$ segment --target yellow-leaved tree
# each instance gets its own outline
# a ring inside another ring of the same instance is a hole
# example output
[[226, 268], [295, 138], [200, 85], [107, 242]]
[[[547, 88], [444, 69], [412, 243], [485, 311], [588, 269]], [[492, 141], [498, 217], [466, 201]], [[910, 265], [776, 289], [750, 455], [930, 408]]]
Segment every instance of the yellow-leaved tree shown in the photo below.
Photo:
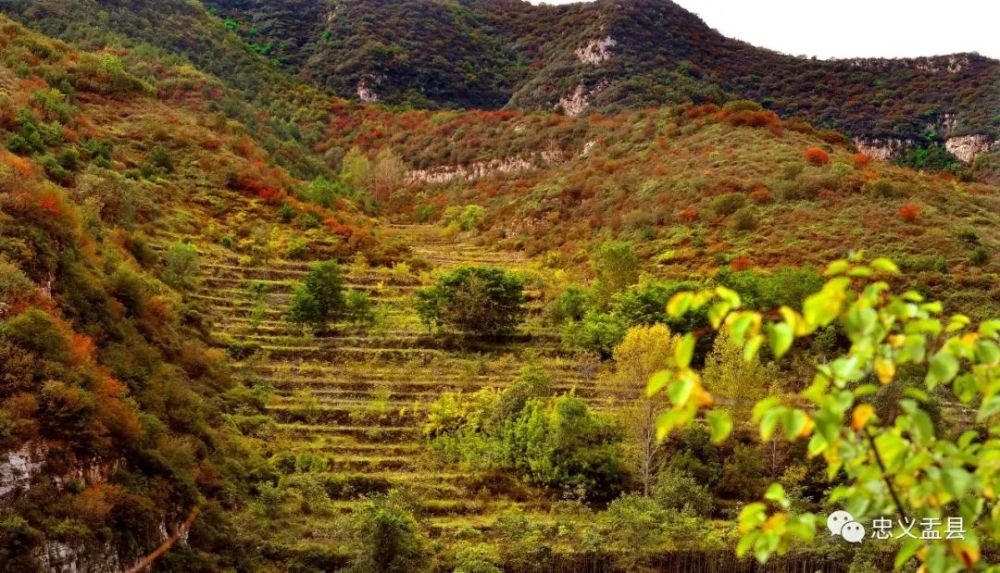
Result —
[[[830, 478], [839, 477], [825, 500], [850, 513], [860, 524], [879, 516], [892, 516], [890, 537], [898, 539], [894, 566], [898, 569], [917, 559], [922, 571], [941, 573], [969, 569], [998, 571], [982, 561], [982, 544], [1000, 541], [1000, 422], [1000, 320], [988, 320], [976, 326], [964, 314], [944, 317], [941, 302], [930, 302], [914, 290], [896, 294], [885, 279], [900, 272], [892, 261], [880, 258], [865, 262], [860, 254], [829, 264], [825, 286], [805, 300], [801, 310], [781, 307], [779, 320], [742, 308], [739, 295], [724, 287], [675, 295], [668, 304], [668, 313], [675, 317], [706, 306], [713, 328], [723, 331], [751, 362], [765, 344], [779, 360], [800, 340], [808, 339], [829, 325], [837, 325], [850, 342], [849, 349], [830, 360], [815, 362], [813, 383], [797, 395], [767, 397], [754, 404], [751, 418], [765, 441], [780, 433], [787, 441], [806, 440], [809, 457], [822, 457]], [[736, 551], [741, 555], [751, 553], [762, 562], [814, 537], [819, 516], [809, 513], [795, 514], [781, 484], [770, 485], [763, 500], [744, 507], [739, 516], [740, 539]], [[662, 439], [673, 429], [692, 423], [714, 401], [698, 371], [690, 367], [697, 336], [692, 332], [675, 339], [665, 367], [650, 378], [647, 391], [651, 396], [664, 391], [670, 406], [657, 417], [658, 436]], [[880, 419], [871, 400], [882, 385], [891, 384], [902, 365], [924, 371], [922, 387], [908, 387], [893, 419]], [[974, 421], [956, 435], [939, 435], [925, 407], [932, 392], [968, 410]], [[732, 420], [722, 407], [703, 413], [715, 441], [725, 441], [732, 430]], [[901, 523], [927, 523], [918, 536], [901, 535]], [[945, 529], [960, 519], [962, 536]]]

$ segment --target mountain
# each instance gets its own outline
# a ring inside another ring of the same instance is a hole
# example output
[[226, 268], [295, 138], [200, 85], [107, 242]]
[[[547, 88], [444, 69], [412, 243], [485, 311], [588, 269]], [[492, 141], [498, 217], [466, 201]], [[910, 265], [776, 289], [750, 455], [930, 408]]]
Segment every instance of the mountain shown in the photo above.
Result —
[[[862, 250], [897, 261], [851, 271], [857, 283], [873, 272], [892, 289], [913, 289], [885, 323], [936, 311], [920, 297], [940, 298], [955, 330], [1000, 311], [1000, 209], [993, 150], [954, 172], [911, 169], [865, 152], [823, 116], [831, 97], [808, 83], [883, 73], [900, 107], [919, 105], [899, 95], [918, 84], [935, 110], [963, 93], [971, 120], [990, 96], [989, 60], [973, 57], [950, 72], [907, 73], [901, 64], [833, 64], [787, 58], [722, 38], [671, 3], [644, 1], [536, 7], [515, 0], [455, 2], [108, 0], [18, 0], [0, 7], [0, 571], [105, 573], [147, 563], [160, 572], [293, 573], [397, 571], [889, 570], [894, 546], [856, 553], [826, 534], [762, 566], [735, 557], [736, 516], [780, 479], [795, 508], [820, 513], [834, 482], [802, 441], [766, 440], [734, 409], [733, 436], [717, 445], [700, 424], [656, 442], [653, 421], [668, 398], [645, 399], [645, 380], [683, 353], [723, 407], [767, 394], [796, 405], [819, 363], [859, 347], [848, 329], [870, 319], [869, 307], [793, 342], [785, 360], [774, 360], [769, 342], [754, 362], [711, 329], [708, 316], [668, 317], [667, 302], [678, 291], [725, 286], [768, 320], [820, 288], [826, 263]], [[922, 393], [926, 363], [902, 363], [863, 374], [871, 401], [816, 422], [884, 420], [934, 436], [935, 456], [956, 436], [978, 449], [972, 405], [979, 399], [964, 372], [956, 378], [972, 398], [955, 399], [944, 382]], [[937, 370], [964, 369], [974, 355], [996, 364], [995, 321], [948, 344], [976, 349], [956, 359], [933, 353]], [[753, 53], [790, 73], [774, 90], [812, 107], [777, 113], [779, 101], [733, 88], [771, 74]], [[984, 521], [982, 553], [956, 544], [961, 559], [995, 561], [999, 550]], [[957, 483], [979, 484], [990, 468], [968, 477], [969, 455], [945, 463]], [[954, 161], [938, 145], [910, 155], [910, 164]], [[912, 117], [875, 116], [885, 133], [911, 129]], [[908, 325], [905, 353], [919, 331], [937, 334], [933, 320]], [[678, 341], [687, 330], [698, 337], [686, 351]], [[992, 134], [987, 121], [966, 134]]]
[[[904, 156], [908, 148], [929, 148], [939, 155], [945, 148], [965, 162], [996, 144], [1000, 134], [1000, 62], [973, 53], [910, 59], [860, 59], [824, 61], [784, 55], [724, 37], [670, 0], [608, 0], [559, 6], [535, 6], [517, 0], [489, 1], [404, 0], [399, 2], [301, 0], [280, 3], [249, 0], [211, 0], [206, 3], [254, 49], [285, 65], [289, 70], [344, 97], [429, 108], [530, 109], [559, 109], [571, 115], [591, 111], [605, 113], [688, 101], [720, 104], [732, 99], [754, 99], [785, 118], [801, 118], [821, 127], [844, 131], [875, 154]], [[910, 162], [927, 162], [926, 155], [909, 158]]]

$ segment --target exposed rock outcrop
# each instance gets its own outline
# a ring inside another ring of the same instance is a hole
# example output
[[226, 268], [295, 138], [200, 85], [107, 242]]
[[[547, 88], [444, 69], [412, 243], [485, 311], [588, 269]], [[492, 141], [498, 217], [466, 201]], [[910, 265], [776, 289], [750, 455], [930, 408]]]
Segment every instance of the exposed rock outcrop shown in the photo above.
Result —
[[967, 163], [972, 162], [979, 153], [987, 152], [995, 148], [1000, 148], [1000, 141], [991, 141], [986, 135], [976, 134], [963, 136], [953, 137], [946, 140], [945, 145], [946, 149], [960, 160]]
[[358, 83], [356, 89], [357, 96], [361, 101], [369, 103], [376, 102], [379, 100], [378, 94], [370, 87], [365, 79], [361, 79]]
[[597, 65], [612, 58], [612, 48], [617, 45], [617, 41], [610, 36], [604, 38], [592, 40], [586, 45], [576, 49], [575, 54], [582, 63]]
[[904, 149], [915, 144], [912, 140], [904, 140], [896, 138], [878, 139], [873, 139], [855, 138], [853, 141], [858, 150], [875, 159], [882, 160], [889, 160], [898, 155]]
[[557, 150], [550, 150], [526, 157], [522, 156], [476, 162], [466, 165], [441, 166], [418, 170], [413, 170], [408, 173], [407, 179], [408, 183], [444, 183], [457, 178], [473, 180], [501, 173], [536, 169], [542, 166], [560, 161], [563, 154]]

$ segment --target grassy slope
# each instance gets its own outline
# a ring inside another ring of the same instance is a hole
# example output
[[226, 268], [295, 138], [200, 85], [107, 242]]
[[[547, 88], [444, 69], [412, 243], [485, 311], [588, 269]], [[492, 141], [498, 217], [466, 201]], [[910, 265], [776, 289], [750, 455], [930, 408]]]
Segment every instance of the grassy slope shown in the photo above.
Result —
[[[593, 245], [612, 238], [632, 239], [655, 272], [670, 277], [707, 276], [739, 259], [753, 267], [819, 265], [857, 249], [898, 258], [917, 283], [977, 316], [997, 307], [997, 256], [979, 264], [971, 261], [975, 249], [996, 252], [1000, 239], [994, 220], [999, 208], [994, 185], [958, 182], [946, 175], [929, 175], [877, 161], [857, 166], [850, 146], [797, 122], [782, 122], [770, 117], [770, 128], [735, 127], [733, 114], [704, 108], [666, 108], [662, 110], [573, 119], [551, 114], [512, 112], [410, 112], [395, 115], [376, 111], [337, 114], [331, 144], [359, 143], [372, 149], [388, 145], [400, 152], [412, 167], [424, 170], [481, 164], [488, 176], [471, 180], [461, 177], [442, 183], [413, 182], [391, 200], [386, 210], [399, 220], [409, 220], [415, 213], [433, 220], [449, 205], [481, 204], [490, 212], [485, 239], [542, 256], [554, 255], [557, 266], [583, 266]], [[712, 206], [718, 195], [740, 194], [753, 229], [739, 229], [733, 214], [718, 214]], [[828, 150], [830, 162], [816, 166], [803, 157], [810, 146]], [[505, 172], [498, 161], [513, 158], [527, 159], [533, 168]], [[906, 221], [898, 211], [909, 203], [920, 207], [916, 220]], [[879, 193], [873, 183], [882, 179], [892, 183], [887, 192]]]

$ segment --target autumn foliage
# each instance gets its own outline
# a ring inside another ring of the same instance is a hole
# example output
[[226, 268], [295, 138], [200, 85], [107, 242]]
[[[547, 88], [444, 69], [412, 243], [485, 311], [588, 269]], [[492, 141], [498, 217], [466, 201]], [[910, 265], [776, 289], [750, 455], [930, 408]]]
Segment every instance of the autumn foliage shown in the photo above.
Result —
[[866, 153], [860, 152], [855, 154], [852, 158], [852, 162], [855, 168], [860, 169], [866, 168], [870, 162], [870, 158]]
[[811, 147], [806, 149], [803, 155], [805, 159], [814, 165], [825, 165], [829, 163], [830, 159], [829, 154], [819, 147]]
[[910, 222], [916, 221], [922, 209], [918, 204], [906, 203], [901, 206], [898, 211], [898, 215], [903, 221]]
[[698, 211], [694, 209], [686, 209], [679, 212], [677, 216], [679, 220], [685, 223], [691, 223], [698, 218]]

